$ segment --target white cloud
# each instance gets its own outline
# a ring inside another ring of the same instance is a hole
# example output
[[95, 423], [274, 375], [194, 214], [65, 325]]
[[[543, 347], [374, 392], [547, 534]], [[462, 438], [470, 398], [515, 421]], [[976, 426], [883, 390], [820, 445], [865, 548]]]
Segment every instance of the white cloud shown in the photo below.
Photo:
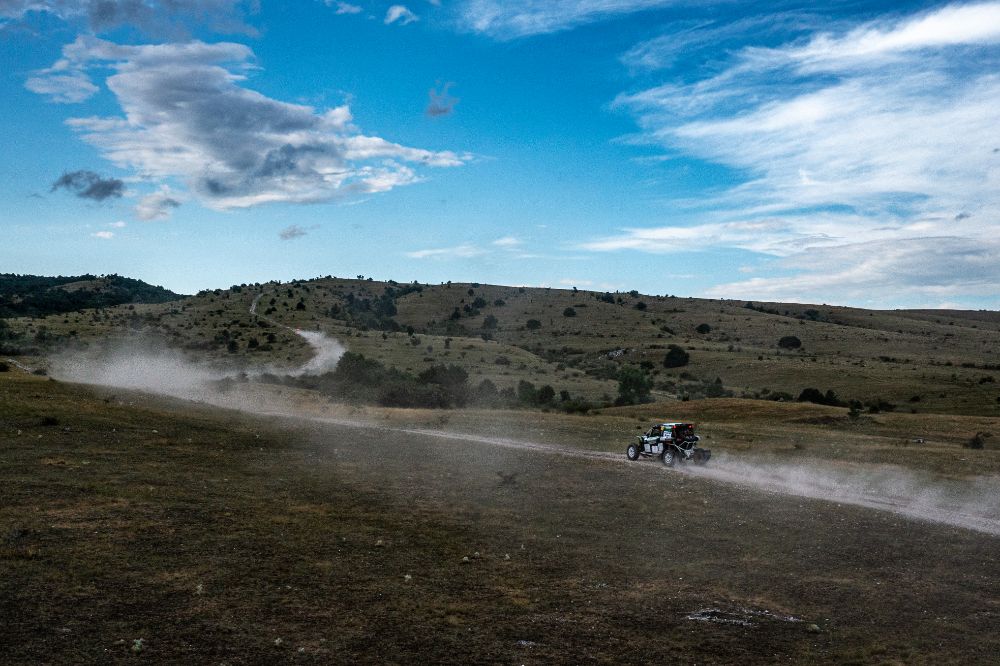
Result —
[[146, 221], [161, 220], [169, 218], [173, 210], [181, 205], [179, 198], [169, 187], [163, 186], [156, 192], [143, 196], [134, 208], [134, 212], [137, 218]]
[[495, 240], [494, 240], [492, 244], [499, 247], [508, 249], [512, 248], [516, 248], [523, 245], [523, 241], [517, 237], [511, 236], [506, 236]]
[[954, 297], [996, 297], [996, 285], [1000, 283], [1000, 242], [969, 239], [951, 236], [885, 240], [877, 243], [849, 244], [815, 249], [781, 260], [779, 266], [794, 271], [792, 275], [777, 277], [757, 277], [744, 281], [714, 286], [704, 295], [711, 297], [808, 302], [831, 302], [830, 294], [836, 294], [837, 301], [872, 305], [878, 307], [896, 306], [904, 302], [923, 305]]
[[392, 5], [387, 10], [384, 22], [387, 26], [398, 21], [402, 26], [420, 20], [413, 12], [403, 5]]
[[25, 87], [35, 93], [46, 95], [53, 101], [59, 103], [76, 103], [84, 101], [98, 92], [98, 88], [84, 75], [78, 73], [62, 74], [50, 69], [39, 72], [37, 76], [30, 77], [25, 83]]
[[336, 7], [335, 14], [340, 15], [358, 14], [363, 11], [360, 6], [344, 2], [335, 2], [331, 0], [326, 1], [327, 6]]
[[111, 68], [114, 72], [105, 82], [124, 111], [124, 116], [75, 118], [66, 122], [119, 167], [134, 169], [138, 175], [162, 182], [169, 178], [181, 180], [204, 205], [221, 210], [246, 207], [268, 202], [318, 202], [385, 191], [421, 180], [417, 167], [445, 167], [463, 165], [471, 156], [447, 151], [432, 151], [400, 145], [379, 137], [364, 135], [354, 126], [348, 106], [322, 110], [272, 99], [241, 85], [253, 66], [253, 52], [243, 44], [194, 42], [125, 47], [94, 38], [81, 37], [63, 49], [63, 59], [37, 77], [44, 79], [50, 70], [86, 77], [90, 72]]
[[114, 222], [108, 223], [108, 226], [115, 228], [123, 228], [127, 226], [126, 222], [120, 220]]
[[662, 28], [664, 33], [633, 46], [621, 56], [621, 61], [632, 73], [647, 72], [671, 67], [682, 57], [689, 62], [705, 62], [718, 59], [720, 51], [735, 48], [748, 34], [761, 35], [797, 34], [817, 24], [828, 23], [829, 19], [819, 18], [807, 13], [797, 12], [771, 12], [758, 16], [750, 16], [728, 22], [722, 19], [704, 20], [680, 20], [669, 23]]
[[[1000, 77], [991, 64], [1000, 56], [1000, 2], [948, 6], [917, 15], [872, 22], [798, 39], [778, 48], [744, 48], [727, 68], [698, 79], [675, 77], [671, 83], [622, 95], [615, 104], [635, 114], [647, 142], [661, 146], [670, 157], [702, 159], [730, 168], [743, 182], [727, 190], [692, 201], [674, 201], [678, 222], [653, 228], [622, 230], [619, 234], [582, 243], [584, 249], [605, 251], [629, 249], [658, 253], [690, 249], [737, 248], [780, 257], [787, 277], [763, 277], [719, 287], [712, 294], [796, 299], [811, 294], [860, 293], [876, 284], [920, 292], [919, 279], [904, 283], [907, 262], [923, 260], [933, 247], [961, 255], [954, 261], [938, 256], [939, 269], [921, 272], [927, 297], [944, 288], [979, 290], [983, 288], [966, 250], [991, 244], [1000, 223], [1000, 155], [995, 127], [1000, 126]], [[812, 260], [820, 251], [829, 262], [821, 273]], [[893, 258], [901, 273], [873, 261]], [[864, 276], [876, 274], [881, 282], [868, 282]], [[904, 254], [890, 252], [895, 246], [908, 249]], [[932, 237], [949, 241], [924, 243]]]
[[470, 258], [485, 255], [485, 251], [471, 244], [463, 244], [457, 246], [451, 247], [428, 249], [413, 251], [405, 253], [407, 257], [418, 259], [425, 259], [430, 258], [437, 259]]
[[954, 46], [995, 44], [1000, 42], [1000, 5], [994, 1], [974, 4], [950, 5], [903, 21], [884, 21], [861, 26], [841, 36], [822, 34], [815, 37], [804, 47], [785, 49], [783, 55], [800, 62], [805, 67], [812, 65], [820, 69], [827, 69], [833, 64], [847, 60], [864, 59], [864, 66], [870, 66], [872, 60], [913, 51]]
[[112, 239], [115, 235], [112, 231], [98, 231], [91, 234], [91, 236], [95, 238], [107, 240]]
[[459, 24], [463, 29], [486, 34], [497, 39], [510, 39], [565, 30], [618, 15], [622, 15], [639, 11], [688, 3], [683, 0], [466, 0], [459, 5]]

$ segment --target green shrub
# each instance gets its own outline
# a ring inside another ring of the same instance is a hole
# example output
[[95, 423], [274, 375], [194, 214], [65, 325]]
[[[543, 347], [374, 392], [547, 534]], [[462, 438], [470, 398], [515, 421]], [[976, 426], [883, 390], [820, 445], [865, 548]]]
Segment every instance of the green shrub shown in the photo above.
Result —
[[778, 346], [785, 349], [795, 349], [800, 348], [802, 344], [800, 339], [798, 337], [789, 335], [791, 336], [785, 336], [779, 339]]
[[517, 399], [524, 404], [535, 404], [537, 400], [537, 391], [535, 387], [531, 382], [524, 380], [519, 380], [517, 388]]
[[652, 381], [646, 372], [638, 368], [632, 367], [624, 367], [619, 374], [618, 397], [615, 404], [622, 405], [649, 402], [652, 386]]
[[668, 350], [663, 362], [664, 367], [669, 368], [673, 368], [682, 367], [688, 364], [691, 356], [681, 347], [677, 345], [669, 345]]
[[798, 402], [810, 402], [816, 404], [832, 406], [846, 406], [846, 404], [839, 400], [835, 392], [828, 390], [825, 394], [818, 389], [814, 388], [805, 388], [800, 394], [797, 399]]

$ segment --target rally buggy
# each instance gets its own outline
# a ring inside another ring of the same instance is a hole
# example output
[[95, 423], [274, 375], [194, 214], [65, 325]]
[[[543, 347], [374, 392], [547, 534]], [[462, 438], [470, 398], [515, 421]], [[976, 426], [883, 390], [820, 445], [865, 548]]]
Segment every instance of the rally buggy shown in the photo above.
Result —
[[694, 423], [665, 422], [653, 425], [645, 434], [636, 437], [637, 441], [629, 445], [626, 452], [628, 459], [634, 461], [642, 457], [659, 457], [666, 466], [671, 467], [678, 461], [690, 461], [696, 464], [705, 464], [711, 456], [710, 450], [699, 447], [700, 437], [694, 433]]

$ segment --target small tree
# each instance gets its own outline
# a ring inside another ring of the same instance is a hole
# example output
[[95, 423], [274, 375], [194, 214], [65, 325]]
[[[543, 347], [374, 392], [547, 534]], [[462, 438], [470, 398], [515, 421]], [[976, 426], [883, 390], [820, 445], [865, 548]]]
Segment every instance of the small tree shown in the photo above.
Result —
[[539, 320], [533, 319], [528, 319], [525, 325], [528, 330], [537, 330], [541, 328], [543, 324]]
[[574, 317], [578, 314], [577, 313], [575, 309], [571, 307], [568, 307], [564, 309], [563, 313], [562, 313], [564, 317]]
[[539, 389], [536, 398], [538, 403], [544, 405], [549, 405], [553, 403], [556, 395], [553, 387], [549, 385], [545, 385]]
[[696, 328], [696, 332], [703, 335], [709, 333], [712, 329], [710, 325], [706, 323], [701, 323]]
[[690, 355], [683, 348], [677, 345], [669, 345], [668, 350], [663, 362], [664, 367], [669, 368], [673, 368], [685, 366], [689, 363]]
[[788, 335], [790, 336], [785, 336], [779, 339], [778, 346], [785, 349], [795, 349], [800, 348], [802, 344], [800, 339], [796, 336]]
[[649, 401], [650, 392], [652, 387], [652, 380], [645, 372], [638, 368], [632, 367], [624, 367], [619, 374], [618, 398], [615, 404], [635, 404]]
[[482, 328], [487, 329], [493, 329], [497, 328], [498, 322], [497, 318], [493, 315], [489, 313], [484, 319], [482, 326]]
[[535, 387], [531, 382], [524, 380], [519, 380], [517, 388], [517, 397], [520, 402], [526, 404], [535, 404], [537, 397], [537, 391]]
[[810, 402], [816, 404], [825, 404], [824, 394], [818, 389], [810, 387], [802, 390], [797, 399], [798, 402]]

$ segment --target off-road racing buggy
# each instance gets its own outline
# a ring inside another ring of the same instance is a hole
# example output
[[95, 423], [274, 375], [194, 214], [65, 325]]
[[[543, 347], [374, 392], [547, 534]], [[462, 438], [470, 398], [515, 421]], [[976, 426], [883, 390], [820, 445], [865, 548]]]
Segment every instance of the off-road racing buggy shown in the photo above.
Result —
[[698, 446], [700, 438], [694, 431], [694, 423], [665, 422], [653, 425], [645, 434], [636, 437], [637, 441], [629, 445], [626, 452], [628, 459], [634, 461], [642, 457], [659, 457], [666, 466], [671, 467], [678, 461], [689, 461], [698, 464], [705, 464], [711, 456], [711, 451]]

